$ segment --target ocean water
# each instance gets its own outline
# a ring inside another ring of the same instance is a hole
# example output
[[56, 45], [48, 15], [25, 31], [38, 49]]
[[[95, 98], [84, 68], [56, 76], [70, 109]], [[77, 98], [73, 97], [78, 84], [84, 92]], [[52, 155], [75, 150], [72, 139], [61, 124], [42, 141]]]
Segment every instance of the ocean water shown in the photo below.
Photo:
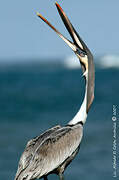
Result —
[[[83, 99], [84, 91], [84, 79], [83, 81], [81, 70], [77, 68], [70, 68], [54, 61], [54, 63], [34, 63], [32, 62], [24, 64], [1, 65], [0, 70], [0, 180], [13, 180], [16, 172], [19, 159], [28, 140], [38, 135], [45, 130], [57, 124], [66, 125], [73, 117], [77, 113]], [[88, 115], [87, 121], [84, 128], [84, 134], [79, 153], [75, 159], [68, 167], [65, 172], [65, 179], [72, 180], [106, 180], [104, 179], [113, 180], [113, 157], [112, 153], [113, 139], [113, 127], [112, 114], [113, 105], [116, 105], [117, 111], [119, 113], [118, 104], [119, 106], [119, 69], [114, 67], [112, 68], [103, 68], [96, 66], [95, 74], [96, 78], [95, 83], [95, 99]], [[55, 175], [50, 175], [49, 179], [56, 180], [59, 178]], [[119, 135], [117, 137], [118, 140]]]

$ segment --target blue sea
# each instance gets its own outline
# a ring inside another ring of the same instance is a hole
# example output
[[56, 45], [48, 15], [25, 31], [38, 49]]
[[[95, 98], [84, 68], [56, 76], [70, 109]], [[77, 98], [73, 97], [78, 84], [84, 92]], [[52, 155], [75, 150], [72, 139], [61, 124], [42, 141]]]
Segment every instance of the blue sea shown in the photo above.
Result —
[[[22, 63], [2, 64], [0, 67], [0, 180], [13, 180], [16, 172], [20, 156], [23, 151], [27, 141], [34, 137], [39, 135], [47, 129], [58, 124], [65, 125], [72, 119], [79, 109], [83, 99], [84, 93], [84, 81], [82, 75], [81, 69], [73, 66], [67, 66], [66, 64], [60, 63], [60, 60], [51, 61], [31, 61], [26, 63]], [[113, 111], [114, 106], [116, 107], [117, 115], [117, 128], [116, 132], [118, 133], [119, 128], [118, 124], [119, 110], [119, 67], [103, 67], [96, 65], [95, 74], [95, 97], [94, 102], [90, 110], [84, 129], [84, 135], [78, 155], [68, 167], [65, 172], [65, 180], [110, 180], [114, 179], [114, 171], [113, 164], [114, 166], [113, 153], [113, 125], [114, 121], [112, 121]], [[119, 151], [119, 134], [117, 134], [116, 145], [116, 151]], [[118, 166], [119, 162], [119, 154], [117, 152], [117, 167], [116, 172], [119, 177], [119, 170]], [[54, 175], [50, 175], [48, 180], [58, 180], [58, 176]]]

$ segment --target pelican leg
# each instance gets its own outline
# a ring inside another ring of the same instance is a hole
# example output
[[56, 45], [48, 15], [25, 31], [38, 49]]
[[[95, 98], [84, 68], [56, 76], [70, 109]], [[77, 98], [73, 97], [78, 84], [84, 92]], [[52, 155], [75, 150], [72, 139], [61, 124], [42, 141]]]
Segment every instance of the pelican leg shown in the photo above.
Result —
[[64, 176], [61, 172], [59, 175], [60, 180], [64, 180]]
[[47, 176], [44, 176], [44, 180], [48, 180]]

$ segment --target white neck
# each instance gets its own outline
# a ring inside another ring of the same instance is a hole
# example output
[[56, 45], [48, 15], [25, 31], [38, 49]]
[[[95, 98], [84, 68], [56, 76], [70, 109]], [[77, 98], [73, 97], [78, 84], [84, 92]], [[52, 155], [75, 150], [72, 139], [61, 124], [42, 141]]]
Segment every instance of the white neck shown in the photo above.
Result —
[[68, 124], [70, 125], [74, 125], [80, 122], [82, 122], [84, 124], [86, 122], [87, 114], [86, 110], [87, 102], [87, 86], [88, 82], [86, 79], [86, 83], [85, 94], [83, 102], [78, 112], [74, 117]]

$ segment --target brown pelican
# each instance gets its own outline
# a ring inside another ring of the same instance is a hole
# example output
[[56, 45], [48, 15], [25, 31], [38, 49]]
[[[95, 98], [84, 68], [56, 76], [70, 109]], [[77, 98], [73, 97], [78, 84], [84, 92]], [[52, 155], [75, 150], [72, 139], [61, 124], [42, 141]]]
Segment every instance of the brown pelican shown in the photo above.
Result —
[[60, 180], [64, 180], [63, 174], [65, 169], [75, 157], [79, 150], [80, 144], [82, 139], [83, 131], [83, 126], [86, 120], [89, 109], [93, 101], [94, 97], [94, 70], [93, 57], [90, 51], [78, 34], [70, 22], [68, 18], [58, 3], [55, 4], [61, 17], [65, 25], [73, 40], [73, 43], [66, 38], [49, 23], [41, 14], [37, 13], [38, 18], [39, 17], [55, 31], [68, 45], [74, 52], [78, 57], [80, 61], [83, 73], [83, 76], [85, 80], [85, 94], [83, 102], [78, 112], [75, 116], [66, 126], [62, 127], [58, 125], [46, 131], [41, 135], [34, 138], [28, 142], [24, 151], [20, 159], [17, 172], [14, 180], [32, 180], [38, 178], [43, 178], [46, 180], [48, 175], [52, 173], [56, 173], [60, 178]]

